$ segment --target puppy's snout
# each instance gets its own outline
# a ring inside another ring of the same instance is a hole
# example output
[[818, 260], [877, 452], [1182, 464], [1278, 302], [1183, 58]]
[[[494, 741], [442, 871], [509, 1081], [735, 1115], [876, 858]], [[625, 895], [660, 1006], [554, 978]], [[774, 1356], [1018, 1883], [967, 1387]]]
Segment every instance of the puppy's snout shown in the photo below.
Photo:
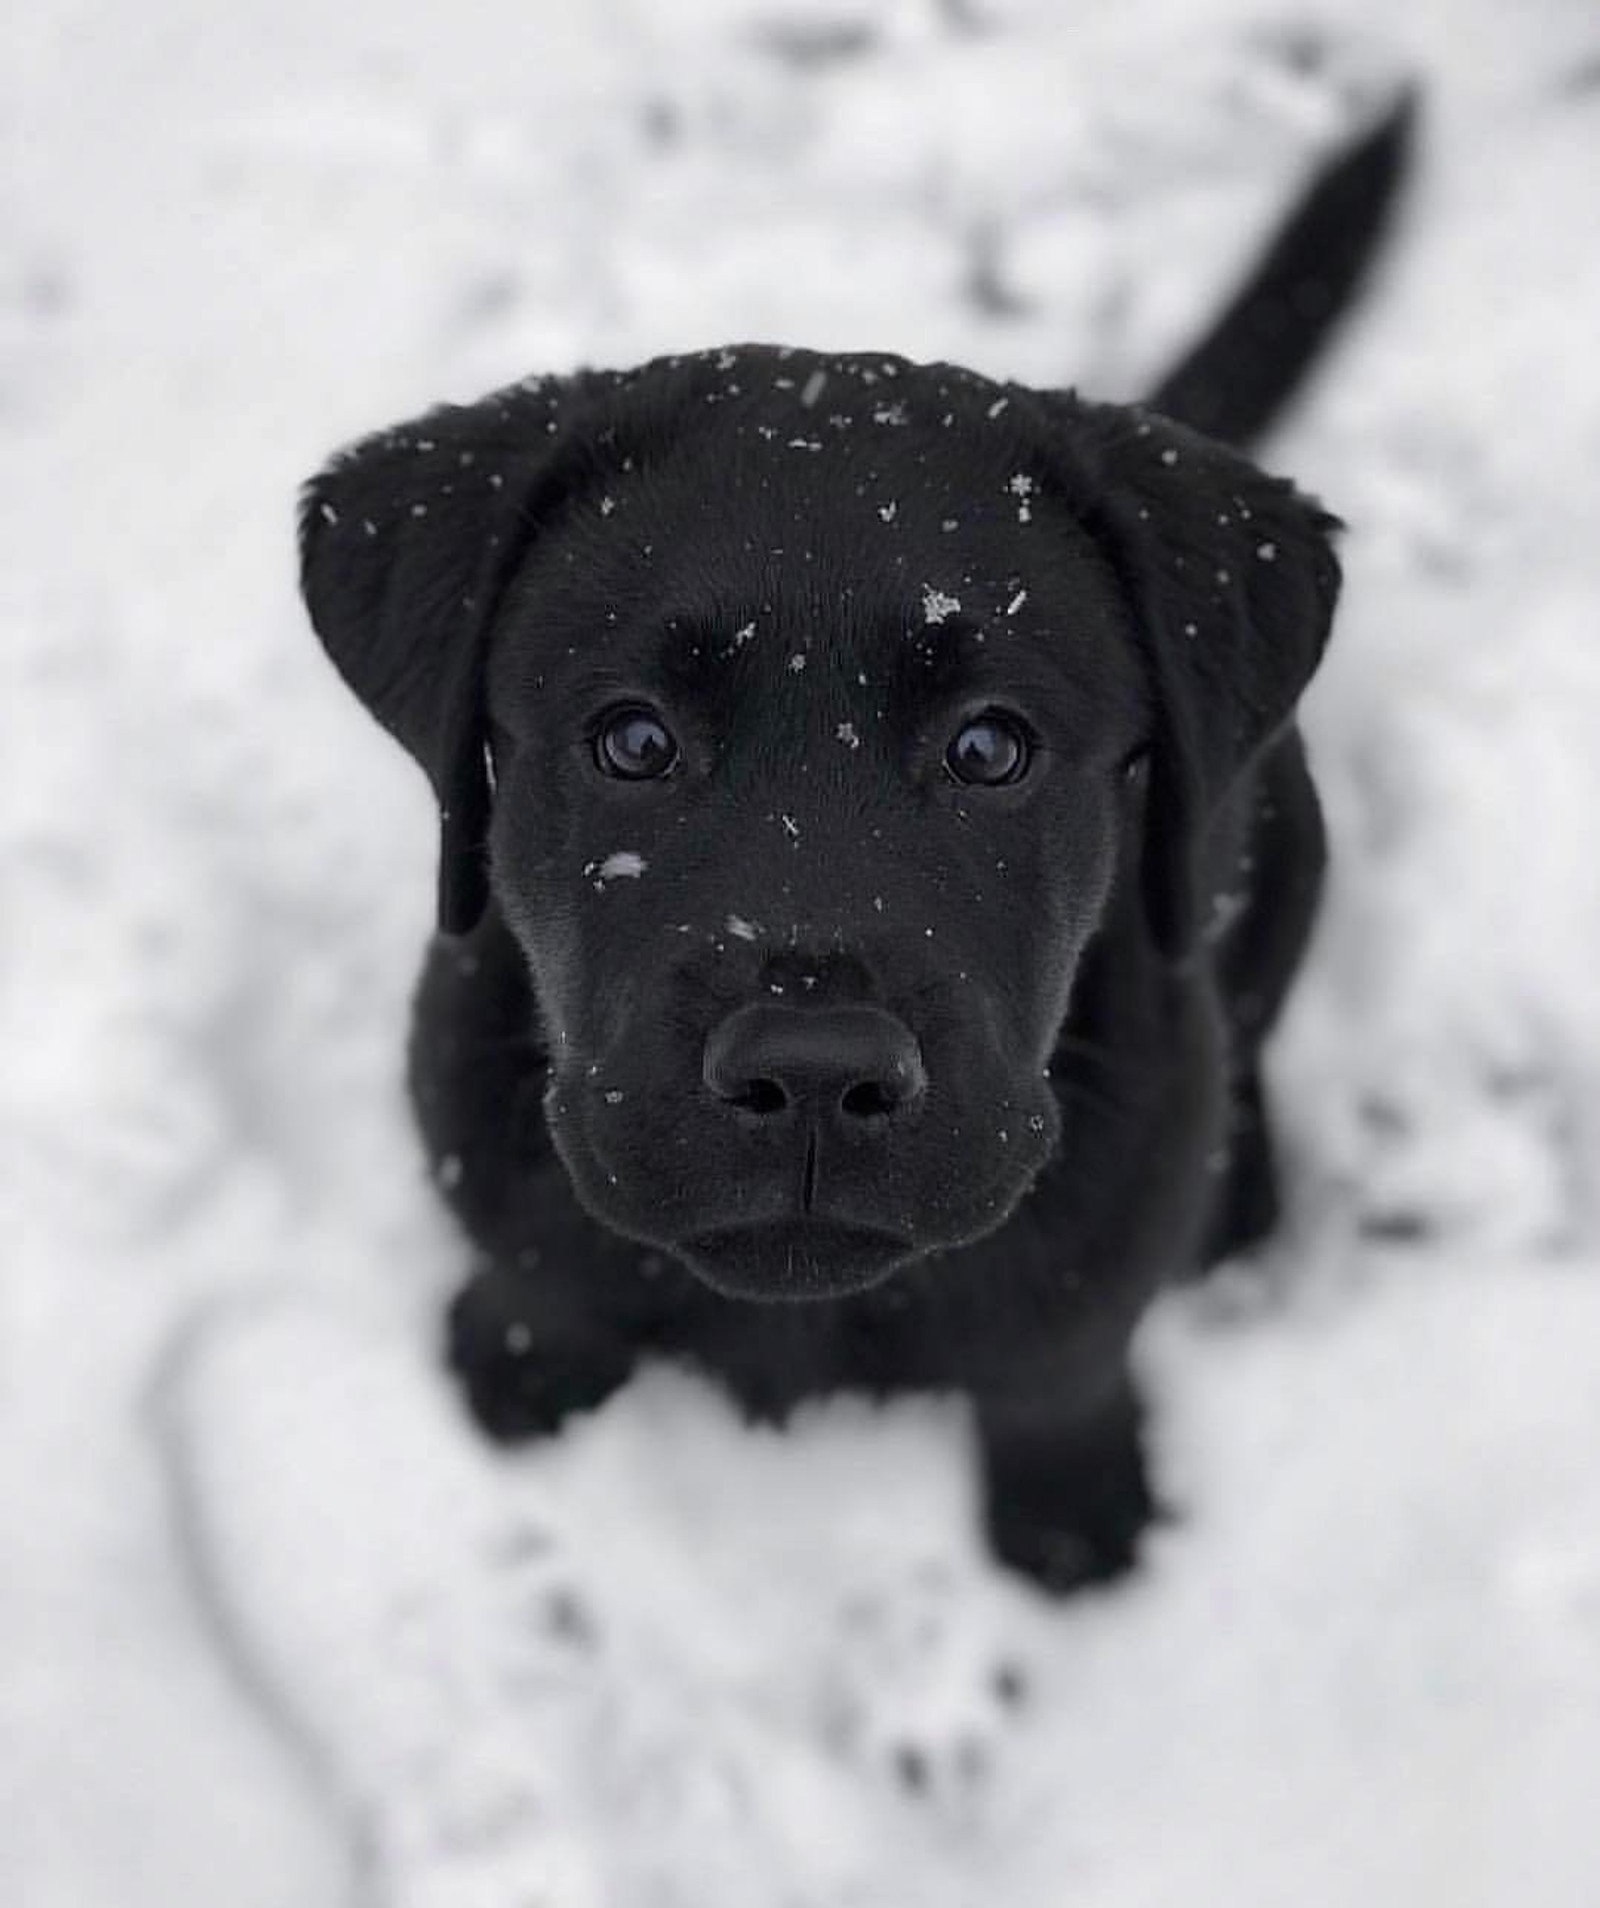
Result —
[[801, 1007], [756, 1001], [731, 1013], [710, 1033], [704, 1049], [703, 1078], [714, 1094], [728, 1105], [773, 1121], [801, 1111], [853, 1121], [865, 1121], [902, 1113], [926, 1091], [927, 1077], [918, 1041], [902, 1020], [880, 1008], [862, 1005]]

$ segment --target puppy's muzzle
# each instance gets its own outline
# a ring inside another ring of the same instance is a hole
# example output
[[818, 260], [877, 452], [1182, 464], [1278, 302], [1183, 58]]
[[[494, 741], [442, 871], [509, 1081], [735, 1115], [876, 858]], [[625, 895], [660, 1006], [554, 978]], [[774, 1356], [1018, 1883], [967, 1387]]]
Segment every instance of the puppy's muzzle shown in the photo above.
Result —
[[927, 1092], [927, 1076], [918, 1040], [901, 1020], [880, 1008], [864, 1005], [802, 1006], [760, 1001], [736, 1009], [715, 1027], [705, 1042], [702, 1073], [710, 1092], [738, 1116], [773, 1130], [785, 1123], [807, 1122], [861, 1134], [907, 1115]]

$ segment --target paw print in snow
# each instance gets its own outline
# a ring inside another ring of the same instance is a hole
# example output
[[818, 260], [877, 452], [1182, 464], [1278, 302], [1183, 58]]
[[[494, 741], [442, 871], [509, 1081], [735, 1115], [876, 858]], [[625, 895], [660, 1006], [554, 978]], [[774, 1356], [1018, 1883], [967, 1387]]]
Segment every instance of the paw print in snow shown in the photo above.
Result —
[[980, 1805], [1026, 1703], [1030, 1679], [1025, 1665], [995, 1642], [977, 1611], [964, 1609], [960, 1587], [944, 1572], [930, 1569], [906, 1584], [855, 1593], [841, 1602], [835, 1613], [829, 1659], [824, 1665], [816, 1721], [826, 1749], [847, 1762], [869, 1768], [908, 1797], [963, 1812]]
[[604, 1630], [556, 1535], [524, 1520], [486, 1541], [475, 1569], [433, 1594], [412, 1598], [391, 1613], [387, 1649], [397, 1685], [411, 1684], [407, 1724], [380, 1769], [366, 1773], [364, 1806], [375, 1873], [374, 1896], [386, 1908], [471, 1908], [509, 1902], [524, 1908], [600, 1908], [607, 1897], [600, 1865], [581, 1828], [586, 1815], [572, 1775], [592, 1761], [596, 1717], [603, 1702]]

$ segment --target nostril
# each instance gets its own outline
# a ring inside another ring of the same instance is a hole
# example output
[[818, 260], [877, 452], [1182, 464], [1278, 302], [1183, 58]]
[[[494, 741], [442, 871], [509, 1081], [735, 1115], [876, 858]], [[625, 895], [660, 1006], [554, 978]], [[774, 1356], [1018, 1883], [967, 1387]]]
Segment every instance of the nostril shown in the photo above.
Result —
[[780, 1083], [774, 1080], [757, 1078], [744, 1083], [742, 1087], [724, 1096], [730, 1104], [759, 1116], [769, 1116], [785, 1112], [789, 1103], [789, 1097]]
[[916, 1095], [907, 1081], [904, 1091], [899, 1080], [867, 1080], [852, 1085], [843, 1095], [840, 1103], [843, 1111], [851, 1117], [864, 1120], [889, 1116]]

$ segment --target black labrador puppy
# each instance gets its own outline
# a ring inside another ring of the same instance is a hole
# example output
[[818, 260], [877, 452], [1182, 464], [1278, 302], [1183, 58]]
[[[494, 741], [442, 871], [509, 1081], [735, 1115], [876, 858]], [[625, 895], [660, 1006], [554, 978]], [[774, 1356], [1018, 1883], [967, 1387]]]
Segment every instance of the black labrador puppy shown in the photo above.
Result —
[[314, 625], [349, 686], [429, 773], [444, 817], [439, 926], [416, 999], [411, 1086], [436, 1175], [482, 1257], [451, 1315], [451, 1356], [480, 1422], [501, 1438], [538, 1434], [611, 1393], [642, 1355], [692, 1360], [763, 1415], [832, 1389], [956, 1389], [974, 1404], [995, 1552], [1052, 1589], [1122, 1571], [1151, 1512], [1126, 1349], [1157, 1287], [1263, 1235], [1276, 1207], [1258, 1058], [1308, 938], [1324, 842], [1293, 712], [1326, 644], [1339, 578], [1326, 512], [1166, 410], [1237, 437], [1277, 406], [1361, 272], [1399, 171], [1403, 108], [1328, 169], [1215, 332], [1143, 410], [888, 357], [744, 346], [521, 385], [367, 439], [333, 460], [303, 498], [303, 586]]

